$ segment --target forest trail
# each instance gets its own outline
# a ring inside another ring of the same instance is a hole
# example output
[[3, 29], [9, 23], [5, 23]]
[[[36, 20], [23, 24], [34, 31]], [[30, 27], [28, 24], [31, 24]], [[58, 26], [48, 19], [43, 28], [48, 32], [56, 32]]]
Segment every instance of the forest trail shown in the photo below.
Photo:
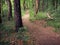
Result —
[[23, 21], [23, 23], [26, 27], [27, 26], [29, 32], [31, 36], [31, 39], [34, 40], [34, 45], [60, 45], [60, 35], [56, 33], [53, 31], [55, 29], [53, 27], [47, 26], [46, 25], [46, 21], [42, 20], [38, 21], [40, 20], [33, 21], [35, 22], [30, 22], [29, 19], [29, 11], [26, 11], [26, 14], [22, 17]]

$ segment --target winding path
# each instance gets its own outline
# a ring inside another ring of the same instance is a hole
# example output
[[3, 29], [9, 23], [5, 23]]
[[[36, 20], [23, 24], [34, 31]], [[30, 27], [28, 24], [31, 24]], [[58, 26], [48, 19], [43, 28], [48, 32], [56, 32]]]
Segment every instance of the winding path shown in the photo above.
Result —
[[27, 11], [25, 15], [25, 16], [22, 17], [23, 21], [23, 23], [26, 27], [27, 26], [29, 32], [31, 36], [31, 39], [35, 40], [34, 41], [34, 45], [60, 45], [60, 35], [52, 31], [55, 29], [49, 26], [44, 27], [45, 24], [46, 26], [46, 22], [43, 20], [38, 21], [38, 20], [34, 22], [30, 22], [29, 19], [29, 11]]

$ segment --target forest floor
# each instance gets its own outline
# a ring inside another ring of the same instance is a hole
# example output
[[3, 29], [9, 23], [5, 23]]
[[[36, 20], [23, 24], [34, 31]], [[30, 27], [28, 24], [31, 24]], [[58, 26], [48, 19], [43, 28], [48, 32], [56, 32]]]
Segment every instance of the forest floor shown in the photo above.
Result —
[[47, 22], [44, 20], [37, 20], [33, 22], [32, 23], [29, 19], [29, 11], [26, 11], [26, 14], [22, 17], [24, 26], [26, 26], [27, 27], [30, 34], [31, 38], [34, 42], [34, 45], [60, 45], [60, 34], [59, 34], [55, 32], [54, 33], [54, 28], [50, 26], [47, 26]]

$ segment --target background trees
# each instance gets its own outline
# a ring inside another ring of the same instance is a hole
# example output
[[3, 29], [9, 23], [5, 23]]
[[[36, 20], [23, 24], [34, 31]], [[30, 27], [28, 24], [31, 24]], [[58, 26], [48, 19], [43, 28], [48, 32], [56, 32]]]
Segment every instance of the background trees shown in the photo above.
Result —
[[1, 12], [1, 0], [0, 3], [0, 23], [2, 23]]
[[8, 19], [9, 21], [12, 17], [12, 7], [11, 0], [6, 0], [8, 7]]

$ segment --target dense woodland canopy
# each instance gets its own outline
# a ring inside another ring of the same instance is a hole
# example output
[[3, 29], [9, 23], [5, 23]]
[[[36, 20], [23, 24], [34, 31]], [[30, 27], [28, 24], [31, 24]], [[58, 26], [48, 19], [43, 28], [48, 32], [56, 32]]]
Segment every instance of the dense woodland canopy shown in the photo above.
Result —
[[[53, 31], [58, 32], [60, 33], [60, 0], [0, 0], [0, 34], [1, 36], [0, 37], [1, 41], [0, 42], [4, 42], [4, 41], [9, 43], [5, 43], [8, 45], [10, 44], [10, 41], [12, 44], [13, 45], [17, 44], [15, 43], [16, 39], [15, 38], [20, 39], [20, 43], [23, 43], [22, 41], [23, 37], [22, 39], [23, 36], [25, 41], [27, 39], [28, 40], [29, 36], [30, 35], [25, 34], [26, 32], [29, 33], [27, 30], [25, 25], [24, 25], [22, 17], [23, 17], [28, 9], [29, 13], [28, 11], [30, 17], [29, 18], [30, 21], [33, 22], [36, 20], [40, 20], [38, 21], [43, 20], [45, 20], [47, 23], [45, 27], [48, 26], [50, 26], [56, 29]], [[9, 40], [7, 38], [5, 41], [6, 36], [8, 38], [9, 37], [13, 37], [10, 35], [15, 35], [14, 39], [14, 42], [13, 42]], [[24, 42], [28, 44], [26, 45], [29, 45], [29, 43], [32, 45], [29, 41], [26, 41], [28, 42]], [[28, 36], [24, 36], [24, 34], [26, 35]], [[2, 43], [0, 44], [3, 45]], [[24, 44], [20, 44], [22, 45]], [[15, 34], [12, 34], [13, 33]]]

